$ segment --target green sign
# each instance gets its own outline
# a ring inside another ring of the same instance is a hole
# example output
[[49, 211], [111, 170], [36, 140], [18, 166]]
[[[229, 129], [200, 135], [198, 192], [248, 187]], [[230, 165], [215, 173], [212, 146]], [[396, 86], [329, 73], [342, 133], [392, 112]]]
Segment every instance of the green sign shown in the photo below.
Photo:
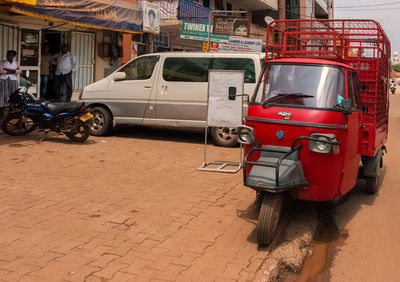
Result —
[[[208, 39], [209, 26], [208, 23], [196, 22], [187, 21], [183, 21], [182, 26], [180, 38], [201, 41], [207, 41]], [[225, 35], [216, 35], [212, 34], [212, 26], [211, 24], [210, 37], [210, 42], [224, 43], [228, 43], [229, 39], [229, 36]]]

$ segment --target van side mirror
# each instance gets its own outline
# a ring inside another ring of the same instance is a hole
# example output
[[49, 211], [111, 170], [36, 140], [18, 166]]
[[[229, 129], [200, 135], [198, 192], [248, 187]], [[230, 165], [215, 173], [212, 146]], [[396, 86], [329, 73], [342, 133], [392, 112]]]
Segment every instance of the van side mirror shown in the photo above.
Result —
[[342, 102], [342, 106], [344, 110], [344, 112], [350, 114], [352, 111], [353, 101], [350, 99], [344, 99]]
[[125, 80], [126, 78], [126, 73], [124, 72], [117, 72], [113, 74], [112, 77], [113, 81], [118, 81]]
[[231, 100], [235, 100], [236, 98], [236, 87], [229, 87], [228, 92], [228, 99]]

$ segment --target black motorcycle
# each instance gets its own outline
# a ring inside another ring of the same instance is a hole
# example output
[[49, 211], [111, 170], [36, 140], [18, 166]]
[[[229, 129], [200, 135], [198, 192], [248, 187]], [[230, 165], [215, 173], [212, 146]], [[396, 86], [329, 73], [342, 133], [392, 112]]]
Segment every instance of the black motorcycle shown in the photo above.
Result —
[[16, 136], [25, 135], [33, 131], [39, 126], [39, 131], [47, 132], [52, 131], [60, 134], [64, 134], [73, 141], [80, 142], [87, 140], [89, 133], [89, 128], [86, 123], [93, 117], [83, 102], [56, 103], [46, 100], [36, 100], [27, 92], [29, 84], [23, 93], [20, 88], [10, 95], [7, 107], [9, 112], [0, 125], [2, 129], [8, 135]]

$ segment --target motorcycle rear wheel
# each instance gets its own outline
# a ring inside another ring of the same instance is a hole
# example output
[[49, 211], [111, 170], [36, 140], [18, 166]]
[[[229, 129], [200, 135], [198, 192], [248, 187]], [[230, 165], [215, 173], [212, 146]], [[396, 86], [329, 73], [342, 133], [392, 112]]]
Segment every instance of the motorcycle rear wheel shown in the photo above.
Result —
[[77, 119], [73, 122], [75, 122], [75, 126], [72, 130], [68, 132], [64, 132], [65, 135], [71, 140], [75, 142], [83, 142], [87, 140], [89, 136], [89, 128], [84, 122], [79, 119]]
[[37, 125], [32, 118], [28, 115], [23, 115], [23, 114], [19, 112], [15, 112], [8, 115], [4, 119], [1, 124], [1, 129], [7, 134], [13, 136], [20, 136], [28, 134], [36, 129]]

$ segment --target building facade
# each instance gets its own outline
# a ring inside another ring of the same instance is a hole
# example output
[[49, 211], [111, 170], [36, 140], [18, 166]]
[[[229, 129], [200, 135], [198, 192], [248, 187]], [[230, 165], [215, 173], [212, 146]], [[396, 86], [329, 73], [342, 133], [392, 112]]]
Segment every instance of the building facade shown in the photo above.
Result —
[[[166, 51], [203, 51], [209, 41], [211, 51], [230, 51], [263, 52], [265, 44], [265, 34], [268, 20], [308, 18], [333, 18], [333, 0], [147, 0], [159, 9], [159, 33], [143, 32], [143, 0], [117, 0], [108, 2], [99, 0], [0, 0], [1, 7], [0, 12], [0, 57], [5, 60], [6, 50], [17, 50], [17, 60], [21, 63], [22, 77], [29, 71], [29, 80], [35, 84], [30, 91], [39, 97], [40, 82], [41, 50], [45, 44], [49, 45], [51, 55], [59, 52], [62, 44], [67, 43], [74, 54], [79, 58], [79, 68], [73, 78], [73, 88], [75, 92], [81, 91], [86, 85], [103, 78], [113, 72], [121, 65], [142, 54]], [[216, 14], [247, 19], [249, 30], [248, 37], [236, 36], [214, 37], [206, 29]], [[86, 6], [85, 14], [79, 15], [73, 8], [78, 4]], [[55, 5], [56, 9], [50, 9]]]
[[[333, 18], [333, 0], [247, 0], [243, 1], [235, 0], [148, 0], [160, 7], [160, 34], [154, 35], [145, 33], [140, 36], [124, 35], [124, 51], [123, 62], [129, 61], [134, 56], [152, 52], [169, 51], [187, 51], [202, 50], [207, 39], [204, 33], [196, 37], [189, 38], [187, 37], [183, 38], [182, 34], [187, 22], [194, 23], [202, 23], [207, 26], [210, 18], [217, 14], [216, 11], [223, 11], [227, 14], [236, 17], [244, 16], [249, 19], [250, 25], [249, 44], [255, 43], [250, 40], [261, 40], [265, 46], [266, 19], [267, 15], [271, 19], [299, 19], [322, 18], [324, 19]], [[132, 43], [135, 54], [132, 55], [131, 48]]]

